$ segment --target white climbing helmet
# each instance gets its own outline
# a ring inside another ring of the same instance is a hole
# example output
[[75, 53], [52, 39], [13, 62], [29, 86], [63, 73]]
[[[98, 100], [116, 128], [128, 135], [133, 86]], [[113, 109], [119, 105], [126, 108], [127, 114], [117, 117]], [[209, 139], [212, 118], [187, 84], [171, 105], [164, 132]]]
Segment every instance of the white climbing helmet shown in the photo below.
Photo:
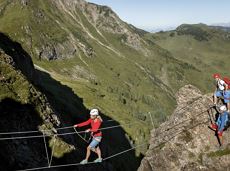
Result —
[[226, 111], [227, 109], [225, 105], [222, 105], [220, 108], [221, 111]]
[[90, 115], [95, 116], [99, 115], [99, 113], [98, 109], [93, 109], [90, 111]]

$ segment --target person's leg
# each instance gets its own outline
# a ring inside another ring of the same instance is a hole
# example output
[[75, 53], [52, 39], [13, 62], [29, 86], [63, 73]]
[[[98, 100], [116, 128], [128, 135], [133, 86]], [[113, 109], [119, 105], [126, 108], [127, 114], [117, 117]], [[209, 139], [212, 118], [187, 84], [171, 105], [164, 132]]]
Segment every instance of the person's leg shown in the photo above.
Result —
[[99, 144], [101, 141], [101, 137], [96, 137], [94, 140], [95, 144], [94, 142], [95, 147], [94, 145], [95, 151], [93, 152], [97, 153], [98, 157], [96, 160], [93, 161], [97, 163], [98, 162], [102, 162], [101, 154], [101, 150], [100, 149]]
[[101, 151], [99, 145], [96, 149], [96, 153], [97, 153], [99, 159], [101, 159]]
[[219, 136], [219, 141], [220, 139], [221, 146], [223, 146], [223, 136]]
[[97, 144], [97, 142], [93, 139], [89, 146], [87, 147], [86, 158], [84, 160], [79, 163], [84, 164], [86, 164], [87, 163], [91, 153], [91, 150], [94, 149]]
[[220, 144], [220, 146], [223, 146], [223, 131], [218, 131], [218, 133], [217, 133]]
[[227, 111], [230, 112], [230, 102], [228, 102], [227, 105]]
[[227, 110], [229, 113], [230, 109], [230, 91], [228, 90], [224, 92], [223, 95], [224, 99], [224, 103], [225, 103], [227, 107]]
[[88, 162], [88, 160], [90, 156], [91, 151], [90, 153], [90, 151], [91, 147], [89, 146], [87, 147], [86, 158], [79, 163], [81, 164], [87, 164]]
[[227, 90], [226, 93], [226, 101], [227, 107], [227, 111], [230, 112], [230, 90]]
[[214, 105], [218, 104], [217, 103], [217, 97], [215, 93], [214, 94]]
[[[92, 141], [90, 144], [87, 149], [88, 154], [90, 155], [90, 151], [92, 150], [93, 152], [97, 153], [96, 147], [98, 146], [99, 142], [100, 141], [97, 141], [94, 137]], [[89, 159], [89, 156], [88, 157]]]
[[216, 90], [214, 93], [214, 105], [217, 105], [219, 101], [219, 97], [221, 97], [223, 95], [221, 91], [220, 90]]
[[89, 145], [87, 148], [86, 158], [87, 162], [89, 158], [91, 153], [91, 147]]
[[218, 105], [220, 98], [224, 96], [223, 91], [219, 90], [217, 90], [214, 95], [214, 100], [215, 98], [214, 103], [215, 104], [217, 104]]
[[96, 153], [97, 153], [95, 148], [91, 148], [91, 152], [92, 151]]
[[102, 162], [101, 153], [101, 149], [100, 151], [99, 145], [96, 149], [96, 154], [97, 152], [98, 158], [95, 160], [94, 161], [95, 163]]

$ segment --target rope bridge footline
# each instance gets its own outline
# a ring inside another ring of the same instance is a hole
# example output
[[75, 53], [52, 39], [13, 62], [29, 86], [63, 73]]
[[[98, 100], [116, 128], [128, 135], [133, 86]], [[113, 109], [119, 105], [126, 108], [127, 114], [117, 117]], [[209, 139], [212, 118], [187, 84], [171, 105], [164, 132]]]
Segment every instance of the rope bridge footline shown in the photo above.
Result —
[[[59, 135], [59, 136], [63, 135], [70, 135], [75, 134], [79, 135], [82, 139], [85, 139], [81, 136], [80, 135], [80, 133], [85, 133], [85, 131], [76, 131], [76, 127], [75, 129], [72, 125], [71, 127], [60, 128], [63, 129], [74, 128], [74, 132], [69, 132], [67, 133], [50, 135], [45, 135], [43, 132], [43, 135], [35, 136], [30, 136], [16, 137], [4, 138], [0, 138], [0, 142], [2, 140], [9, 140], [22, 139], [35, 138], [39, 138], [43, 137], [45, 150], [46, 152], [46, 156], [48, 164], [48, 166], [44, 167], [40, 167], [27, 169], [23, 169], [24, 171], [35, 170], [39, 170], [52, 168], [56, 168], [73, 166], [77, 166], [82, 165], [81, 163], [77, 163], [60, 165], [56, 165], [52, 166], [52, 162], [54, 149], [55, 143], [52, 149], [50, 159], [49, 158], [48, 151], [45, 139], [48, 136], [48, 137], [53, 136], [55, 137]], [[148, 144], [149, 143], [145, 143], [138, 145], [125, 150], [118, 153], [112, 155], [103, 159], [103, 161], [109, 160], [110, 159], [119, 155], [121, 155], [137, 148]], [[130, 122], [130, 123], [118, 125], [107, 127], [99, 129], [97, 130], [105, 130], [109, 129], [118, 128], [122, 126], [129, 125], [134, 125], [134, 122]], [[88, 162], [87, 165], [91, 164], [95, 164], [95, 162]], [[86, 142], [88, 143], [89, 142], [85, 140], [85, 142]], [[135, 122], [137, 122], [136, 120]], [[30, 130], [29, 132], [31, 132]], [[33, 132], [35, 132], [34, 130]]]
[[[77, 166], [81, 166], [79, 165], [83, 166], [93, 164], [99, 164], [94, 162], [93, 162], [89, 162], [85, 164], [77, 163], [67, 164], [59, 165], [55, 165], [51, 166], [51, 165], [43, 167], [32, 168], [28, 169], [18, 170], [16, 171], [26, 171], [41, 170], [45, 169], [58, 168], [64, 167]], [[140, 144], [125, 150], [118, 153], [112, 155], [108, 157], [104, 158], [102, 162], [106, 161], [110, 159], [118, 156], [133, 150], [137, 148], [141, 147], [145, 145], [148, 145], [148, 143], [143, 143], [141, 144]]]
[[[93, 164], [97, 164], [94, 162], [88, 162], [87, 164], [75, 163], [69, 164], [59, 165], [55, 165], [51, 166], [51, 165], [44, 167], [30, 168], [32, 169], [17, 170], [20, 171], [27, 171], [40, 170], [44, 169], [59, 168], [64, 167], [77, 166], [81, 166]], [[105, 158], [104, 158], [102, 162], [106, 161], [113, 158], [121, 155], [137, 148], [141, 147], [145, 145], [148, 145], [148, 143], [143, 143], [141, 144], [140, 144], [125, 150], [109, 156]], [[175, 135], [172, 137], [168, 138], [168, 140], [164, 140], [165, 143], [169, 142], [174, 136], [175, 138]], [[176, 134], [177, 135], [183, 133], [183, 131], [180, 132]], [[159, 145], [156, 145], [154, 148], [154, 149], [159, 147]], [[196, 125], [193, 127], [196, 127], [201, 124], [204, 124], [202, 123]], [[203, 114], [206, 110], [202, 112]]]
[[[74, 132], [62, 133], [63, 134], [45, 135], [46, 134], [42, 133], [44, 135], [30, 136], [14, 137], [4, 138], [0, 138], [0, 142], [2, 140], [8, 140], [21, 139], [38, 138], [44, 137], [43, 138], [47, 137], [56, 136], [60, 136], [76, 134], [85, 133], [85, 131], [78, 131], [74, 130]], [[49, 159], [47, 151], [46, 143], [44, 138], [44, 144], [46, 149], [48, 165], [49, 166], [41, 167], [26, 169], [22, 169], [25, 171], [33, 170], [37, 170], [53, 168], [67, 167], [72, 166], [77, 166], [82, 165], [84, 164], [78, 163], [66, 164], [60, 165], [56, 165], [52, 166], [51, 164], [52, 160], [52, 155], [50, 161]], [[148, 145], [148, 143], [144, 143], [140, 144], [125, 150], [112, 155], [105, 158], [102, 160], [105, 161], [115, 157], [123, 154], [140, 147], [146, 145]], [[127, 124], [123, 124], [107, 127], [105, 127], [97, 130], [104, 130], [116, 128], [127, 125], [135, 125], [133, 124], [135, 123], [131, 122]], [[73, 128], [73, 126], [69, 127], [64, 127], [59, 129], [66, 129]], [[6, 135], [11, 133], [0, 133], [0, 135]], [[95, 164], [95, 162], [88, 162], [87, 165], [91, 164]], [[27, 132], [31, 132], [40, 132], [38, 131], [25, 131]], [[151, 120], [152, 124], [153, 124], [152, 119], [152, 117]], [[52, 148], [52, 154], [53, 152], [54, 148], [53, 150]], [[204, 112], [203, 110], [202, 114]], [[210, 106], [209, 109], [211, 108]], [[153, 126], [154, 128], [154, 125], [152, 125]], [[151, 117], [151, 115], [149, 116]], [[136, 120], [135, 122], [137, 122]]]

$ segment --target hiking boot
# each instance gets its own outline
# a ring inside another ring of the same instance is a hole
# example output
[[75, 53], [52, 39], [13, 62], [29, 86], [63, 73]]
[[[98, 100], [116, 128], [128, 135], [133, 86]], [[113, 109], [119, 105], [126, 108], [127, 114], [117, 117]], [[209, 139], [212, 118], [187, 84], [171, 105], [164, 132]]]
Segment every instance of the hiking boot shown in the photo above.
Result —
[[102, 158], [97, 158], [97, 159], [93, 161], [96, 163], [102, 162]]
[[86, 160], [87, 159], [83, 160], [79, 163], [82, 164], [87, 164], [89, 162]]

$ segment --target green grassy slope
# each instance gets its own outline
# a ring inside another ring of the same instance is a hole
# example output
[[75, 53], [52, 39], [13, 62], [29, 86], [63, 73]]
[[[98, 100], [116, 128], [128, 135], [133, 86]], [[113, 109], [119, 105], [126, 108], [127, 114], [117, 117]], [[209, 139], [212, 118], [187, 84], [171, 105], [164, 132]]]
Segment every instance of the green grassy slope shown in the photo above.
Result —
[[[182, 86], [188, 83], [192, 83], [204, 89], [204, 83], [199, 82], [203, 76], [202, 72], [199, 67], [194, 66], [173, 57], [171, 53], [157, 45], [151, 38], [142, 37], [144, 33], [120, 20], [109, 8], [86, 3], [84, 1], [44, 0], [29, 0], [25, 6], [21, 1], [0, 0], [0, 31], [6, 33], [13, 39], [21, 43], [23, 47], [33, 58], [33, 62], [40, 67], [48, 71], [53, 78], [70, 88], [83, 99], [84, 105], [88, 108], [97, 107], [106, 115], [119, 122], [132, 122], [139, 121], [131, 127], [125, 125], [124, 129], [131, 142], [138, 144], [149, 140], [149, 131], [152, 127], [147, 113], [151, 113], [154, 119], [156, 126], [161, 122], [171, 113], [175, 106], [174, 93]], [[67, 107], [61, 115], [64, 117], [67, 110], [71, 116], [77, 115], [77, 108], [76, 101], [72, 100], [68, 95], [62, 95], [49, 80], [44, 79], [42, 82], [42, 87], [52, 94], [53, 100], [57, 102], [59, 106]], [[137, 149], [137, 155], [146, 150], [144, 149]], [[94, 16], [98, 16], [98, 20], [94, 21]]]
[[201, 88], [206, 91], [210, 91], [211, 76], [213, 72], [218, 72], [224, 75], [229, 75], [229, 68], [230, 62], [229, 58], [230, 50], [230, 41], [229, 36], [230, 36], [229, 32], [225, 32], [221, 30], [217, 29], [201, 24], [195, 25], [182, 25], [174, 31], [152, 34], [145, 34], [146, 38], [151, 40], [172, 53], [174, 57], [178, 59], [188, 63], [197, 68], [202, 72], [201, 76], [195, 75], [196, 79], [194, 79]]
[[[47, 142], [49, 157], [52, 153], [50, 149], [54, 149], [53, 156], [53, 165], [64, 163], [73, 163], [80, 162], [85, 155], [85, 149], [88, 145], [82, 139], [74, 134], [63, 136], [53, 137], [53, 131], [58, 125], [63, 127], [73, 125], [88, 118], [89, 111], [83, 104], [82, 99], [67, 86], [63, 85], [58, 81], [51, 78], [49, 74], [34, 69], [30, 56], [25, 52], [17, 42], [14, 42], [2, 33], [0, 33], [0, 124], [0, 128], [1, 132], [29, 131], [34, 130], [46, 130], [49, 137], [46, 138]], [[4, 170], [9, 170], [33, 168], [47, 165], [47, 160], [45, 154], [43, 138], [20, 139], [17, 143], [14, 143], [18, 140], [0, 141], [0, 155], [3, 161], [0, 166]], [[127, 149], [131, 148], [130, 144], [131, 138], [126, 134], [122, 128], [118, 127], [117, 128], [103, 131], [104, 136], [102, 146], [101, 146], [104, 157], [114, 154]], [[96, 167], [88, 165], [85, 170], [98, 170], [112, 168], [115, 170], [136, 170], [139, 164], [141, 158], [136, 157], [134, 150], [128, 153], [123, 155], [123, 157], [130, 160], [125, 161], [121, 158], [116, 158], [110, 161], [106, 162], [106, 166], [100, 166]], [[101, 110], [101, 115], [104, 121], [102, 126], [105, 127], [121, 124], [129, 124], [129, 120], [121, 120], [118, 122], [115, 121], [105, 122], [111, 119], [103, 114]], [[140, 133], [139, 139], [144, 141], [147, 136], [148, 129], [145, 126]], [[73, 131], [73, 129], [58, 130], [58, 133], [64, 133]], [[138, 127], [142, 127], [145, 122], [138, 122], [134, 123]], [[1, 138], [14, 136], [13, 134], [8, 136], [1, 135]], [[39, 132], [33, 135], [41, 135]], [[131, 129], [128, 125], [127, 129]], [[146, 145], [142, 150], [148, 146]], [[25, 134], [19, 134], [22, 136]]]

